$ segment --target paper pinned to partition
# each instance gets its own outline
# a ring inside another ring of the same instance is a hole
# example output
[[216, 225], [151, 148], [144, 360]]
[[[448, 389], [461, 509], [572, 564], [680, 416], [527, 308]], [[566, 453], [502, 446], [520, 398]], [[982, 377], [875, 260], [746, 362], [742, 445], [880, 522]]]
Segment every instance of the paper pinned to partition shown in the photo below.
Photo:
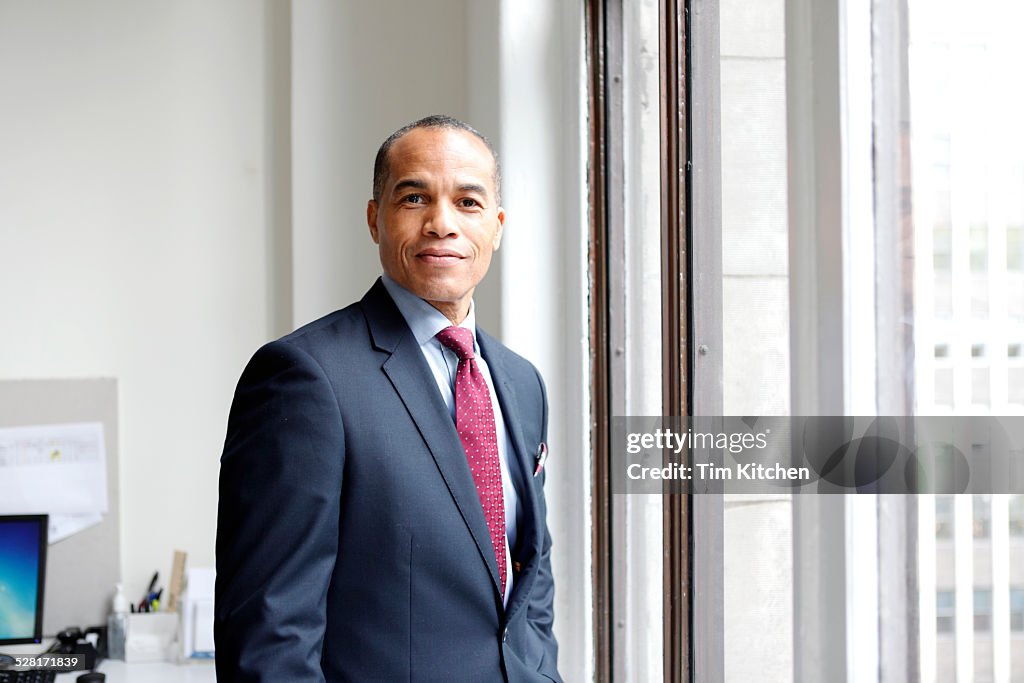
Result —
[[0, 484], [3, 492], [0, 496], [0, 514], [94, 515], [106, 513], [108, 509], [105, 442], [102, 422], [89, 422], [0, 428]]
[[89, 513], [91, 514], [67, 515], [49, 515], [49, 528], [48, 543], [53, 544], [70, 536], [102, 522], [104, 516], [100, 513]]

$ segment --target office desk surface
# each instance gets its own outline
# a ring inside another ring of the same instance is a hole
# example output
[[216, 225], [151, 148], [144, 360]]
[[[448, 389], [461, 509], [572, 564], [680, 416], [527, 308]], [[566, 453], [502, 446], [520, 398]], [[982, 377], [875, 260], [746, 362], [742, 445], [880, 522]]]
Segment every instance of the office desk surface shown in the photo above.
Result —
[[[126, 663], [122, 661], [104, 660], [98, 670], [106, 674], [106, 683], [216, 683], [215, 667], [212, 661], [180, 665], [160, 662], [150, 663]], [[74, 683], [82, 671], [57, 675], [56, 683]]]

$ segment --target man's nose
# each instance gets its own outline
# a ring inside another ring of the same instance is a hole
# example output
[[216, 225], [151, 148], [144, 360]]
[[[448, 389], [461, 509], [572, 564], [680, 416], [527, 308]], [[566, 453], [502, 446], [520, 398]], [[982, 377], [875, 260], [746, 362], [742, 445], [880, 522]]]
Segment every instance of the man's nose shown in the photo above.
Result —
[[456, 213], [453, 206], [446, 202], [436, 202], [431, 208], [424, 226], [424, 232], [429, 235], [443, 238], [453, 236], [459, 234], [459, 227]]

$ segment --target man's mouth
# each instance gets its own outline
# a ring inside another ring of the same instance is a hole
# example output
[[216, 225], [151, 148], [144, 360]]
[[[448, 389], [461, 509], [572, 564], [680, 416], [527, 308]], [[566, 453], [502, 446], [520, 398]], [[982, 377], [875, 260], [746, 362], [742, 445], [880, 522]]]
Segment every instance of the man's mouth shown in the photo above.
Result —
[[430, 248], [421, 251], [417, 253], [416, 257], [423, 262], [431, 265], [442, 266], [454, 265], [463, 259], [463, 255], [456, 251], [450, 249]]

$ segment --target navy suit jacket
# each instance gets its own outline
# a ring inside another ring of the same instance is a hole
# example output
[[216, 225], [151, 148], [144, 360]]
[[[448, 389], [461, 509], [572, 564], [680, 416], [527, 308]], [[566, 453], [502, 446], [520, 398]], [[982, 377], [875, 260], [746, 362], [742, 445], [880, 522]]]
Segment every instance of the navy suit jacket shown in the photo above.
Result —
[[547, 405], [542, 379], [532, 365], [478, 329], [477, 334], [514, 447], [508, 461], [523, 510], [518, 545], [512, 552], [516, 580], [506, 608], [502, 605], [495, 558], [483, 512], [456, 429], [417, 342], [379, 279], [362, 300], [260, 348], [243, 372], [232, 405], [221, 464], [217, 540], [215, 627], [217, 673], [219, 681], [376, 681], [515, 682], [561, 680], [556, 668], [557, 646], [552, 632], [553, 588], [542, 474], [534, 477], [536, 447], [546, 439]]

